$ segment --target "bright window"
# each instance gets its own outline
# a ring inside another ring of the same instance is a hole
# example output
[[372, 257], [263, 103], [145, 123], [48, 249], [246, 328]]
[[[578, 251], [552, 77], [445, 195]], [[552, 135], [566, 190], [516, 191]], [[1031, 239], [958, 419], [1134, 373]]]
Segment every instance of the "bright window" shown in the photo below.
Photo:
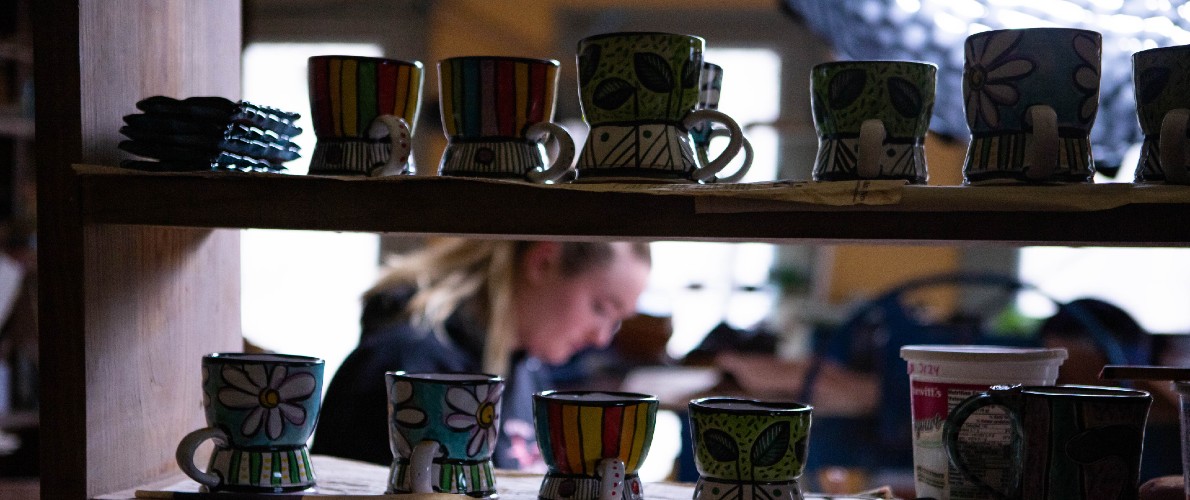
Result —
[[[310, 231], [245, 230], [241, 235], [242, 283], [242, 329], [246, 339], [262, 347], [283, 352], [319, 356], [326, 360], [326, 381], [359, 341], [360, 296], [377, 278], [379, 255], [378, 235]], [[305, 132], [295, 138], [304, 157], [286, 164], [292, 174], [305, 174], [315, 143], [309, 108], [307, 77], [307, 58], [313, 55], [338, 54], [381, 56], [380, 46], [368, 44], [341, 44], [253, 43], [243, 53], [243, 100], [301, 114], [298, 124]]]

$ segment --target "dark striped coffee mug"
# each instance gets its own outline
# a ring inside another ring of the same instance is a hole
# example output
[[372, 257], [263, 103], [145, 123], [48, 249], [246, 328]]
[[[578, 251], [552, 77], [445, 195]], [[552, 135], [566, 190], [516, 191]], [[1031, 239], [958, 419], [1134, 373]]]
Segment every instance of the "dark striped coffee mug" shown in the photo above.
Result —
[[391, 175], [412, 173], [416, 170], [411, 153], [411, 143], [420, 103], [424, 73], [422, 63], [380, 58], [335, 55], [310, 57], [308, 64], [311, 112], [318, 141], [311, 159], [310, 174], [340, 175]]

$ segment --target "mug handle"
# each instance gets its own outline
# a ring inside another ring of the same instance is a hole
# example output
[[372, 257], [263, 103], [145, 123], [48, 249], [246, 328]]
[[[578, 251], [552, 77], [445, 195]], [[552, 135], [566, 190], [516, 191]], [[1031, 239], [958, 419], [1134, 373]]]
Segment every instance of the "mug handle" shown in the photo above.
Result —
[[597, 467], [600, 478], [599, 485], [599, 500], [623, 500], [626, 485], [625, 468], [625, 463], [617, 458], [607, 458], [599, 461]]
[[695, 181], [708, 181], [724, 168], [739, 152], [742, 147], [743, 139], [742, 131], [737, 123], [727, 115], [715, 110], [703, 109], [690, 112], [683, 120], [683, 126], [686, 130], [699, 126], [701, 122], [707, 121], [723, 125], [730, 134], [728, 145], [718, 157], [693, 172], [692, 176]]
[[[1020, 393], [1014, 389], [999, 389], [993, 388], [986, 392], [973, 395], [964, 400], [951, 410], [943, 427], [943, 443], [950, 462], [964, 478], [999, 498], [1013, 498], [1010, 493], [1017, 490], [1023, 470], [1023, 434], [1019, 419], [1020, 398], [1012, 396]], [[958, 451], [960, 431], [970, 416], [982, 408], [994, 405], [1006, 408], [1011, 416], [1012, 426], [1011, 450], [1012, 462], [1018, 467], [1009, 475], [1012, 479], [1007, 492], [999, 490], [986, 483], [981, 477], [973, 472], [964, 460], [962, 454]]]
[[422, 441], [413, 448], [410, 460], [411, 479], [410, 484], [414, 493], [434, 493], [432, 472], [433, 459], [438, 453], [440, 445], [437, 441]]
[[1160, 131], [1159, 150], [1160, 162], [1167, 182], [1177, 184], [1190, 184], [1190, 170], [1188, 170], [1186, 149], [1187, 137], [1187, 126], [1190, 119], [1190, 109], [1180, 108], [1167, 112], [1162, 120]]
[[[738, 182], [745, 176], [753, 161], [754, 151], [750, 142], [746, 137], [742, 137], [742, 150], [744, 154], [744, 158], [743, 162], [736, 172], [728, 176], [716, 178], [714, 182], [734, 183]], [[728, 130], [724, 129], [713, 129], [709, 135], [710, 139], [721, 137], [729, 136]], [[706, 163], [707, 161], [705, 149], [699, 149], [700, 161]]]
[[209, 439], [213, 439], [226, 447], [229, 443], [229, 437], [226, 432], [216, 427], [207, 427], [190, 432], [180, 441], [175, 454], [175, 458], [182, 472], [197, 482], [210, 488], [218, 488], [222, 482], [222, 478], [216, 474], [200, 470], [194, 462], [194, 454], [199, 445]]
[[531, 140], [537, 142], [543, 142], [548, 139], [554, 142], [558, 150], [557, 154], [546, 169], [535, 169], [525, 173], [529, 180], [536, 183], [542, 183], [559, 179], [571, 169], [576, 149], [572, 138], [565, 128], [551, 122], [539, 122], [531, 125], [526, 129], [526, 136]]
[[402, 118], [392, 115], [383, 114], [376, 117], [373, 121], [368, 132], [369, 138], [378, 139], [389, 136], [391, 148], [388, 161], [383, 164], [371, 167], [368, 172], [368, 176], [380, 176], [399, 175], [410, 173], [407, 164], [411, 151], [411, 131], [407, 122]]
[[880, 119], [867, 119], [862, 122], [859, 137], [859, 149], [857, 157], [857, 175], [862, 179], [874, 179], [879, 177], [881, 169], [879, 159], [884, 142], [887, 137], [886, 129]]
[[1045, 105], [1033, 105], [1027, 111], [1032, 121], [1033, 127], [1032, 135], [1033, 141], [1025, 150], [1025, 159], [1024, 172], [1026, 177], [1032, 180], [1044, 180], [1050, 178], [1058, 167], [1058, 155], [1059, 143], [1056, 112], [1052, 107]]

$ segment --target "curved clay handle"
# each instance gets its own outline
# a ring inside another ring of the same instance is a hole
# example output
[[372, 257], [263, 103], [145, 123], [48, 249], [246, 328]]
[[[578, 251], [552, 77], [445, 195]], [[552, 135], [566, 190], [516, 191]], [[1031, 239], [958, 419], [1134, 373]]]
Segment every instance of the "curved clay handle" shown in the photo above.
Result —
[[551, 160], [549, 166], [543, 170], [537, 169], [527, 172], [526, 175], [529, 180], [536, 183], [543, 183], [559, 179], [571, 169], [575, 153], [575, 145], [572, 138], [565, 128], [550, 122], [539, 122], [531, 125], [526, 131], [526, 137], [536, 142], [543, 142], [547, 139], [554, 141], [558, 151], [556, 157]]
[[742, 131], [737, 123], [727, 115], [715, 110], [704, 109], [691, 112], [683, 119], [683, 126], [688, 130], [697, 126], [702, 122], [707, 121], [723, 125], [730, 134], [729, 143], [722, 153], [716, 158], [694, 171], [692, 175], [695, 181], [708, 181], [724, 168], [739, 152], [742, 147], [743, 139]]
[[379, 115], [373, 122], [367, 134], [373, 139], [379, 139], [388, 136], [391, 143], [390, 156], [387, 162], [369, 169], [369, 176], [377, 176], [400, 175], [412, 172], [408, 168], [408, 162], [411, 152], [411, 131], [407, 122], [402, 118], [392, 115]]
[[185, 436], [178, 445], [175, 455], [176, 462], [184, 473], [197, 482], [211, 488], [217, 488], [222, 482], [222, 478], [216, 474], [200, 470], [194, 462], [194, 454], [199, 445], [209, 439], [213, 439], [220, 442], [225, 446], [229, 443], [229, 436], [219, 428], [213, 426], [193, 431]]
[[[943, 443], [949, 460], [963, 477], [998, 498], [1013, 498], [1012, 492], [1017, 490], [1023, 470], [1023, 447], [1024, 439], [1019, 421], [1019, 399], [1009, 395], [1013, 393], [1020, 394], [1012, 389], [992, 389], [987, 392], [972, 395], [950, 410], [943, 431]], [[970, 468], [959, 451], [959, 438], [962, 427], [969, 417], [979, 409], [993, 405], [1005, 407], [1011, 416], [1013, 433], [1011, 442], [1013, 462], [1016, 466], [1009, 477], [1013, 478], [1010, 483], [1008, 492], [1002, 491], [991, 486]]]
[[626, 481], [625, 472], [625, 463], [616, 458], [603, 459], [598, 462], [597, 471], [600, 477], [599, 488], [599, 500], [623, 500], [624, 496]]
[[862, 179], [874, 179], [879, 178], [881, 172], [880, 157], [887, 134], [883, 122], [878, 119], [867, 119], [862, 122], [859, 137], [859, 149], [857, 157], [857, 176]]
[[1186, 147], [1187, 143], [1187, 126], [1190, 119], [1190, 110], [1183, 108], [1168, 111], [1162, 119], [1160, 132], [1159, 149], [1159, 159], [1165, 175], [1166, 182], [1176, 184], [1190, 184], [1190, 165], [1187, 165]]
[[[717, 178], [715, 182], [735, 183], [740, 181], [747, 173], [752, 163], [754, 154], [753, 148], [749, 140], [745, 136], [742, 139], [742, 150], [744, 154], [744, 158], [743, 162], [736, 172], [728, 176]], [[713, 129], [708, 137], [712, 139], [719, 137], [729, 136], [729, 132], [725, 129]], [[705, 151], [700, 151], [702, 161], [707, 161], [705, 157]]]
[[438, 442], [434, 441], [422, 441], [414, 447], [410, 460], [411, 488], [414, 493], [434, 493], [432, 472], [433, 460], [437, 454], [440, 446]]
[[1058, 167], [1058, 155], [1059, 143], [1056, 112], [1052, 107], [1045, 105], [1033, 105], [1028, 110], [1033, 126], [1032, 137], [1033, 141], [1026, 149], [1024, 171], [1026, 177], [1032, 180], [1046, 180], [1053, 176]]

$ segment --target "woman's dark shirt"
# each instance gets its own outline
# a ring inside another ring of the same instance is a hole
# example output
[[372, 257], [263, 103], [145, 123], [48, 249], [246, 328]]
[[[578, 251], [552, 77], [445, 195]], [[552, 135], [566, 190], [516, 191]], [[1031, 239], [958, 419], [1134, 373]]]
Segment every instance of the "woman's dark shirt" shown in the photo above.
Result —
[[[412, 295], [412, 289], [405, 288], [374, 295], [366, 301], [361, 319], [362, 332], [359, 346], [345, 359], [328, 386], [311, 452], [388, 465], [394, 460], [388, 443], [386, 372], [401, 370], [409, 372], [481, 372], [484, 333], [483, 328], [464, 311], [458, 311], [445, 322], [445, 338], [406, 320], [405, 308]], [[494, 455], [495, 467], [509, 469], [529, 468], [540, 461], [532, 425], [532, 393], [548, 389], [549, 371], [537, 358], [518, 353], [513, 356], [502, 397], [501, 430]]]

